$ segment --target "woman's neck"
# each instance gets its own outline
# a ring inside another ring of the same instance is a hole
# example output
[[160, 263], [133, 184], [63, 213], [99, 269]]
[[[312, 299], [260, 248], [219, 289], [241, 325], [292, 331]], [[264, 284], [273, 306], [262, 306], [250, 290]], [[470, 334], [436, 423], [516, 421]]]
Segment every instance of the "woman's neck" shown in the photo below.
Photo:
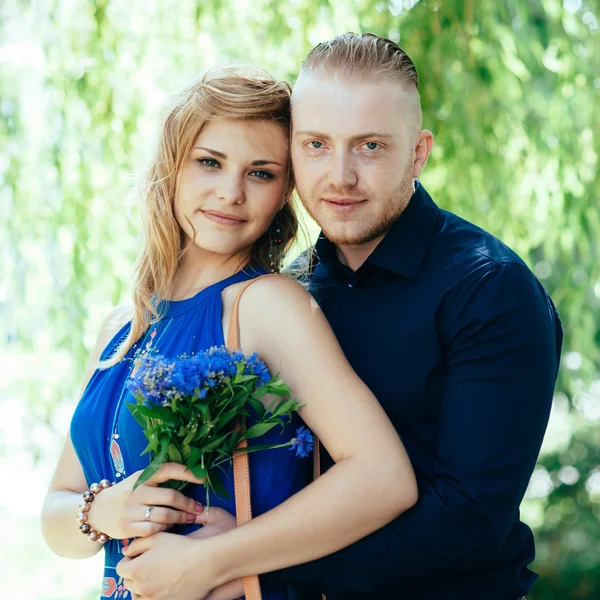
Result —
[[183, 300], [191, 297], [211, 285], [235, 274], [248, 263], [249, 251], [240, 251], [233, 255], [226, 255], [208, 252], [192, 245], [181, 258], [168, 295], [170, 300]]

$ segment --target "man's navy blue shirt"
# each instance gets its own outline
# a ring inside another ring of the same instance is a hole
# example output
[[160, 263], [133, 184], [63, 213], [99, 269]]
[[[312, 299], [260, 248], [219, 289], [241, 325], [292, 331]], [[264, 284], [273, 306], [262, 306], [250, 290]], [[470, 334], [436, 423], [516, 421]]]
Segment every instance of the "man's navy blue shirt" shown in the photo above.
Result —
[[418, 503], [386, 527], [332, 555], [313, 562], [262, 576], [263, 584], [282, 583], [325, 592], [329, 600], [400, 598], [404, 600], [513, 600], [528, 593], [537, 576], [526, 567], [534, 559], [534, 541], [530, 529], [519, 520], [519, 508], [538, 455], [547, 424], [558, 368], [562, 337], [561, 323], [550, 297], [521, 259], [495, 237], [453, 214], [438, 208], [419, 182], [410, 203], [365, 263], [355, 272], [339, 262], [334, 245], [322, 236], [316, 244], [317, 262], [310, 284], [350, 363], [379, 400], [400, 435], [414, 467], [419, 487]]

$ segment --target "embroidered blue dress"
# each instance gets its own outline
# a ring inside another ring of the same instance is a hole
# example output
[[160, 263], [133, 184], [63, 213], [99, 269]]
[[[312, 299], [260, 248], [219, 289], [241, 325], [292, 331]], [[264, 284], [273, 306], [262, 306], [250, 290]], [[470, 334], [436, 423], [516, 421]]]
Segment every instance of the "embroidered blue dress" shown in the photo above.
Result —
[[[72, 442], [88, 483], [93, 483], [105, 478], [117, 482], [146, 467], [150, 460], [148, 454], [140, 456], [148, 441], [135, 421], [125, 403], [134, 401], [124, 386], [133, 364], [131, 359], [139, 347], [151, 348], [167, 357], [176, 357], [204, 350], [212, 346], [224, 344], [222, 324], [222, 291], [229, 285], [254, 278], [264, 272], [248, 269], [206, 288], [191, 298], [180, 301], [166, 302], [164, 315], [128, 353], [125, 359], [109, 369], [94, 372], [74, 413], [70, 431]], [[311, 478], [311, 461], [299, 459], [288, 447], [250, 454], [249, 458], [253, 515], [257, 516], [276, 506], [308, 484]], [[124, 588], [115, 568], [123, 556], [121, 550], [130, 540], [110, 540], [105, 547], [105, 568], [101, 598], [131, 598], [130, 593]], [[231, 498], [210, 495], [210, 504], [235, 514], [232, 468], [226, 467], [223, 479]], [[293, 438], [296, 428], [302, 423], [296, 415], [283, 431], [278, 427], [259, 439], [255, 443], [279, 443]], [[131, 328], [129, 322], [114, 337], [102, 353], [102, 359], [109, 357]], [[206, 504], [206, 491], [204, 487], [190, 484], [182, 492]], [[286, 600], [287, 596], [285, 588], [262, 589], [264, 600]], [[186, 534], [194, 530], [196, 525], [177, 527], [177, 533]]]

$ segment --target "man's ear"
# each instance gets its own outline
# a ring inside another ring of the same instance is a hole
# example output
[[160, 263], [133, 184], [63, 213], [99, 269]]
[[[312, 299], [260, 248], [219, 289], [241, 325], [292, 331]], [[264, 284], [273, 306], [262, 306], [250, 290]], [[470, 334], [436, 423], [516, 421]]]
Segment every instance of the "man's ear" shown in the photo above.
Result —
[[423, 130], [418, 133], [415, 148], [415, 156], [413, 164], [412, 175], [413, 178], [417, 178], [423, 170], [434, 145], [434, 138], [432, 132], [428, 130]]

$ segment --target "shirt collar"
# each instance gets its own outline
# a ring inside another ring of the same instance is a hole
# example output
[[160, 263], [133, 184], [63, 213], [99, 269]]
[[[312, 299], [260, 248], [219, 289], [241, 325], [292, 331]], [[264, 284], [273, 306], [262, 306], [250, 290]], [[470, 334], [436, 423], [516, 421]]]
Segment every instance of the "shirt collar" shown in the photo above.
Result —
[[[420, 182], [416, 181], [415, 191], [406, 208], [385, 236], [365, 262], [365, 264], [370, 264], [416, 281], [426, 254], [440, 211]], [[337, 258], [336, 247], [321, 233], [315, 247], [319, 261], [325, 263], [332, 263], [339, 262]]]

